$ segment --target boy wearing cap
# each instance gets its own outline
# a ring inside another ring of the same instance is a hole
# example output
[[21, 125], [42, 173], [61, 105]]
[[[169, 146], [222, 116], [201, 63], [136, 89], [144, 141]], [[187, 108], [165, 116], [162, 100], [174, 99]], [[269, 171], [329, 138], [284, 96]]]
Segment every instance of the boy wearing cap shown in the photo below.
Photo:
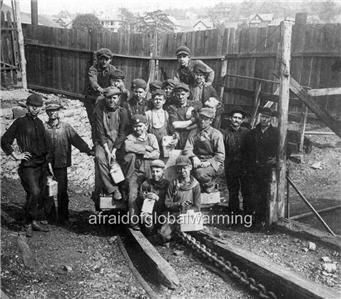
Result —
[[241, 107], [237, 106], [230, 111], [231, 122], [224, 132], [224, 140], [226, 156], [225, 163], [225, 174], [229, 195], [229, 209], [236, 214], [240, 213], [239, 193], [240, 191], [243, 198], [243, 209], [246, 214], [251, 214], [250, 207], [248, 206], [249, 198], [247, 178], [244, 167], [244, 163], [242, 159], [242, 147], [245, 142], [245, 138], [249, 131], [249, 129], [241, 126], [245, 117], [245, 113]]
[[176, 82], [172, 79], [166, 79], [162, 84], [162, 88], [165, 92], [165, 99], [166, 101], [164, 105], [164, 109], [168, 111], [169, 106], [174, 105], [176, 104], [175, 99], [175, 97], [173, 91], [176, 84]]
[[155, 201], [154, 205], [152, 218], [150, 222], [148, 226], [148, 231], [153, 233], [154, 227], [156, 217], [165, 211], [165, 195], [167, 191], [169, 185], [169, 181], [164, 178], [164, 173], [165, 165], [163, 161], [158, 159], [151, 162], [151, 178], [146, 178], [144, 182], [140, 185], [140, 197], [143, 201], [146, 198], [153, 198]]
[[159, 146], [155, 135], [147, 133], [147, 119], [145, 115], [136, 114], [132, 118], [133, 134], [128, 135], [124, 143], [125, 152], [124, 161], [124, 171], [126, 179], [129, 185], [129, 199], [128, 203], [131, 222], [130, 225], [135, 229], [140, 229], [134, 218], [137, 213], [137, 208], [136, 201], [138, 194], [139, 185], [146, 177], [151, 178], [151, 171], [150, 166], [152, 160], [158, 159], [160, 155]]
[[180, 82], [176, 86], [174, 92], [175, 92], [177, 104], [169, 106], [169, 120], [175, 132], [177, 133], [179, 141], [177, 147], [179, 149], [183, 149], [187, 140], [189, 134], [191, 130], [195, 129], [196, 119], [196, 111], [201, 108], [201, 103], [197, 102], [193, 105], [189, 103], [190, 90], [188, 85]]
[[270, 108], [262, 108], [260, 111], [260, 123], [246, 135], [245, 142], [245, 146], [243, 146], [243, 159], [248, 175], [252, 178], [253, 182], [251, 183], [252, 193], [255, 197], [249, 204], [255, 212], [255, 220], [259, 223], [266, 221], [267, 201], [269, 197], [269, 184], [271, 180], [271, 176], [272, 168], [275, 167], [277, 159], [277, 151], [279, 140], [279, 130], [271, 125], [271, 120], [274, 114]]
[[125, 75], [122, 70], [118, 69], [114, 69], [116, 70], [110, 72], [109, 76], [110, 84], [111, 87], [115, 87], [119, 89], [120, 89], [121, 93], [120, 100], [122, 103], [126, 102], [128, 99], [130, 94], [128, 88], [127, 90], [124, 83]]
[[105, 98], [104, 103], [96, 105], [95, 114], [96, 131], [95, 138], [96, 142], [95, 165], [95, 170], [97, 178], [95, 185], [95, 196], [98, 196], [101, 191], [107, 194], [112, 194], [115, 199], [120, 199], [121, 195], [116, 184], [112, 180], [110, 174], [110, 168], [113, 160], [116, 160], [116, 156], [122, 154], [123, 156], [123, 145], [129, 126], [129, 122], [128, 113], [126, 109], [120, 106], [120, 100], [121, 90], [114, 87], [110, 87], [103, 90]]
[[176, 73], [175, 80], [182, 82], [189, 85], [194, 85], [195, 80], [193, 70], [196, 65], [201, 65], [205, 69], [205, 73], [207, 73], [207, 80], [206, 85], [211, 85], [214, 80], [214, 72], [212, 68], [211, 68], [201, 60], [191, 60], [191, 52], [189, 48], [185, 46], [180, 46], [176, 51], [176, 55], [178, 62], [178, 68]]
[[215, 118], [213, 122], [213, 127], [219, 129], [221, 124], [221, 115], [223, 112], [222, 104], [218, 97], [218, 95], [216, 91], [212, 85], [206, 85], [206, 76], [207, 78], [206, 68], [200, 64], [196, 64], [193, 69], [194, 77], [194, 84], [190, 86], [191, 96], [191, 100], [198, 101], [202, 103], [204, 107], [213, 108], [215, 111]]
[[[32, 237], [32, 230], [44, 231], [48, 231], [48, 227], [39, 223], [38, 220], [43, 206], [44, 192], [46, 188], [47, 166], [48, 142], [43, 122], [37, 117], [43, 105], [43, 100], [41, 95], [33, 94], [28, 97], [26, 102], [28, 113], [23, 117], [16, 119], [7, 130], [1, 138], [1, 148], [7, 155], [11, 155], [16, 161], [21, 161], [18, 171], [21, 182], [26, 193], [25, 215], [26, 233], [28, 237]], [[12, 145], [16, 138], [20, 153], [15, 152]]]
[[94, 142], [95, 126], [94, 112], [96, 100], [102, 93], [103, 89], [110, 86], [109, 74], [116, 69], [111, 63], [113, 54], [110, 49], [102, 48], [95, 52], [96, 58], [95, 64], [90, 67], [88, 73], [89, 86], [86, 97], [84, 101], [85, 106], [92, 131], [92, 139]]
[[81, 152], [86, 153], [89, 155], [94, 155], [85, 141], [81, 138], [70, 124], [60, 121], [59, 110], [63, 107], [58, 103], [49, 103], [46, 107], [46, 112], [48, 116], [48, 120], [45, 124], [45, 127], [48, 139], [49, 149], [49, 168], [58, 183], [58, 193], [57, 197], [58, 203], [58, 218], [61, 223], [67, 222], [69, 214], [68, 209], [69, 198], [67, 193], [68, 183], [67, 168], [71, 166], [71, 145], [75, 146]]
[[122, 104], [127, 110], [129, 114], [130, 120], [134, 115], [139, 114], [144, 114], [148, 108], [148, 102], [146, 99], [146, 89], [147, 85], [145, 81], [142, 79], [137, 78], [139, 79], [134, 79], [132, 83], [132, 91], [133, 95], [132, 96], [127, 103]]
[[[192, 163], [188, 156], [180, 155], [176, 160], [177, 178], [171, 182], [168, 188], [165, 199], [165, 204], [166, 210], [164, 214], [170, 218], [171, 214], [176, 217], [183, 213], [185, 213], [189, 210], [200, 211], [201, 201], [201, 192], [199, 183], [192, 175], [191, 177]], [[163, 242], [167, 243], [171, 240], [173, 232], [179, 228], [178, 224], [173, 222], [173, 223], [168, 222], [162, 225], [158, 232]]]
[[215, 177], [223, 172], [223, 164], [225, 157], [225, 151], [222, 132], [212, 127], [211, 125], [215, 116], [215, 111], [211, 108], [201, 108], [199, 114], [198, 127], [189, 134], [188, 139], [185, 146], [184, 151], [192, 160], [193, 164], [193, 175], [200, 183], [203, 192], [210, 193], [214, 191], [215, 187]]
[[162, 138], [170, 134], [171, 129], [169, 123], [169, 117], [168, 112], [163, 109], [163, 106], [165, 102], [165, 92], [161, 89], [157, 89], [152, 92], [152, 100], [151, 98], [152, 109], [145, 112], [147, 119], [147, 131], [155, 135], [157, 139], [160, 149], [162, 146]]

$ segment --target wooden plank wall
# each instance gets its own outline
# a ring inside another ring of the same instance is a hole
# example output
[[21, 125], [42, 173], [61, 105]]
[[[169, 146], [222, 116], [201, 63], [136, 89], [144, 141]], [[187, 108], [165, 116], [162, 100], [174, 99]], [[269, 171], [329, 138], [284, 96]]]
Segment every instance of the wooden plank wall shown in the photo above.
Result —
[[10, 12], [8, 11], [6, 15], [1, 10], [1, 86], [7, 88], [18, 87], [16, 86], [21, 84], [20, 80], [21, 76], [20, 72], [20, 64], [18, 46], [18, 38], [17, 33], [14, 22], [12, 21], [12, 17]]
[[[155, 48], [155, 41], [152, 36], [140, 34], [122, 34], [107, 32], [87, 32], [38, 26], [24, 25], [24, 32], [28, 65], [28, 80], [29, 84], [45, 86], [78, 94], [84, 94], [87, 85], [86, 76], [87, 70], [93, 61], [93, 52], [101, 47], [109, 47], [116, 55], [113, 60], [113, 64], [123, 69], [127, 75], [126, 85], [129, 89], [132, 78], [141, 77], [147, 81], [149, 74], [149, 56], [158, 59], [156, 78], [163, 80], [174, 76], [177, 65], [175, 57], [175, 50], [180, 45], [187, 45], [192, 51], [192, 57], [197, 57], [203, 60], [215, 70], [216, 74], [214, 85], [218, 89], [223, 83], [225, 87], [224, 101], [225, 105], [225, 113], [229, 111], [232, 105], [242, 105], [248, 110], [252, 109], [256, 87], [258, 82], [254, 80], [229, 77], [222, 81], [219, 77], [221, 71], [222, 57], [227, 57], [227, 73], [274, 80], [278, 69], [279, 60], [277, 56], [280, 33], [279, 26], [272, 26], [261, 28], [231, 28], [192, 32], [183, 32], [158, 35]], [[314, 88], [338, 87], [341, 83], [341, 24], [310, 24], [306, 25], [295, 25], [293, 29], [292, 46], [292, 75], [300, 84]], [[341, 111], [340, 102], [340, 96], [330, 96], [320, 99], [321, 105], [325, 106], [330, 112]], [[277, 84], [267, 82], [262, 84], [262, 92], [272, 93], [277, 89]], [[42, 47], [41, 44], [45, 44], [74, 49], [73, 50]], [[292, 100], [291, 110], [300, 110], [300, 104]], [[36, 42], [37, 46], [31, 45]]]

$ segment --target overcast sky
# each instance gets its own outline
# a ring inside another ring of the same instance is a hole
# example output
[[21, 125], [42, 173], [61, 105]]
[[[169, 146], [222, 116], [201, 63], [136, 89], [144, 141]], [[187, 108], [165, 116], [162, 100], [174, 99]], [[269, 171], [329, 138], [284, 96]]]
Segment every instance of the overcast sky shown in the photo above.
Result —
[[[92, 0], [38, 0], [38, 10], [40, 14], [55, 14], [62, 10], [67, 10], [72, 13], [84, 13], [103, 10], [103, 11], [116, 8], [124, 7], [135, 12], [139, 11], [143, 12], [147, 10], [150, 11], [158, 9], [175, 8], [184, 8], [204, 6], [213, 6], [220, 2], [242, 2], [242, 0], [160, 0], [102, 0], [98, 1]], [[20, 0], [21, 11], [30, 12], [30, 6], [31, 0]], [[284, 2], [297, 2], [297, 0], [278, 0]], [[5, 4], [10, 4], [10, 0], [4, 0]], [[251, 1], [264, 2], [264, 0], [248, 0]], [[334, 2], [340, 2], [341, 0], [334, 0]], [[322, 0], [312, 0], [317, 2]], [[274, 0], [266, 0], [270, 2]]]

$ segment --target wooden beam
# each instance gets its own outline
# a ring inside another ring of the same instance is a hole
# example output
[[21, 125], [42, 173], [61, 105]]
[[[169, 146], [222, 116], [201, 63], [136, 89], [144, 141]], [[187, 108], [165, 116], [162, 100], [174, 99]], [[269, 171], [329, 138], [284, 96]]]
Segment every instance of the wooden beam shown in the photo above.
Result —
[[257, 120], [257, 112], [260, 105], [260, 101], [261, 97], [260, 98], [261, 88], [261, 83], [258, 83], [257, 89], [255, 94], [254, 103], [254, 109], [251, 118], [250, 123], [252, 128], [254, 128], [256, 124]]
[[279, 142], [277, 154], [278, 155], [278, 159], [276, 167], [277, 171], [277, 199], [276, 197], [277, 205], [277, 213], [273, 214], [273, 219], [269, 219], [270, 224], [285, 216], [285, 203], [286, 199], [285, 195], [286, 187], [286, 173], [287, 169], [286, 164], [286, 143], [288, 124], [289, 97], [290, 87], [290, 66], [292, 22], [286, 21], [281, 21], [281, 56], [280, 71], [279, 104]]
[[31, 0], [31, 24], [34, 25], [38, 25], [38, 1], [36, 0]]
[[304, 110], [302, 114], [301, 125], [300, 135], [300, 139], [299, 152], [303, 153], [304, 143], [304, 139], [306, 126], [308, 115], [308, 107], [304, 106], [303, 109]]
[[318, 118], [322, 121], [334, 132], [340, 137], [341, 137], [341, 122], [336, 120], [331, 116], [330, 116], [328, 112], [321, 108], [315, 99], [310, 96], [307, 92], [295, 79], [291, 77], [290, 80], [290, 88], [292, 92], [296, 94], [301, 101], [313, 112], [317, 115]]
[[130, 236], [143, 252], [143, 256], [145, 260], [144, 264], [148, 263], [158, 275], [159, 281], [171, 289], [175, 289], [179, 284], [179, 280], [175, 271], [169, 264], [158, 252], [155, 248], [144, 236], [140, 231], [135, 231], [129, 228], [128, 227], [127, 231]]
[[201, 232], [194, 235], [197, 239], [205, 244], [209, 248], [239, 268], [239, 269], [255, 279], [266, 287], [268, 291], [273, 291], [278, 298], [298, 298], [302, 299], [339, 298], [339, 294], [336, 290], [314, 282], [307, 279], [298, 273], [292, 271], [285, 268], [251, 252], [234, 245], [225, 240], [221, 240], [205, 232]]
[[[227, 72], [228, 60], [226, 59], [225, 58], [222, 62], [221, 67], [220, 80], [224, 81], [224, 78]], [[220, 99], [222, 100], [224, 95], [225, 85], [223, 82], [220, 88]]]
[[316, 89], [312, 89], [307, 91], [308, 95], [313, 96], [324, 96], [337, 95], [341, 95], [341, 87], [336, 87], [338, 88], [332, 88]]
[[15, 16], [17, 25], [18, 33], [18, 39], [19, 47], [21, 68], [22, 80], [23, 89], [27, 89], [27, 83], [26, 66], [26, 62], [24, 46], [24, 39], [23, 34], [21, 21], [20, 2], [19, 0], [15, 0], [13, 3], [13, 0], [12, 0], [12, 4], [14, 4], [15, 8]]

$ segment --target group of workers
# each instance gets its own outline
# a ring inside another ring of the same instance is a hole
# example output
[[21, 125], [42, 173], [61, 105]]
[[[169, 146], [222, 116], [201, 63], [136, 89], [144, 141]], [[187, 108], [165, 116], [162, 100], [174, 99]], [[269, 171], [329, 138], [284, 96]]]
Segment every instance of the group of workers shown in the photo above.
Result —
[[[176, 51], [178, 66], [174, 79], [168, 79], [163, 82], [155, 81], [148, 83], [140, 78], [133, 79], [130, 91], [124, 86], [125, 73], [111, 64], [113, 55], [109, 49], [103, 48], [97, 51], [94, 65], [89, 68], [89, 88], [84, 103], [91, 127], [91, 134], [94, 147], [91, 149], [70, 125], [60, 120], [59, 110], [63, 108], [58, 102], [48, 103], [45, 109], [48, 115], [48, 120], [45, 124], [37, 117], [43, 106], [43, 98], [37, 94], [30, 95], [26, 101], [28, 113], [24, 117], [16, 119], [4, 134], [1, 140], [1, 146], [5, 153], [20, 161], [19, 174], [23, 186], [27, 194], [25, 219], [27, 236], [32, 236], [32, 230], [48, 231], [48, 227], [41, 214], [47, 213], [44, 201], [46, 190], [46, 177], [49, 172], [58, 181], [58, 219], [62, 222], [68, 222], [67, 167], [71, 166], [71, 145], [75, 146], [82, 152], [95, 157], [95, 188], [93, 199], [97, 201], [102, 193], [116, 201], [123, 200], [128, 202], [130, 218], [137, 217], [141, 221], [129, 223], [133, 229], [140, 230], [140, 224], [146, 221], [141, 213], [141, 205], [147, 197], [155, 200], [154, 211], [157, 215], [183, 212], [189, 209], [200, 210], [201, 193], [211, 193], [217, 190], [216, 178], [225, 172], [229, 194], [229, 207], [231, 212], [253, 214], [257, 221], [265, 221], [266, 201], [271, 170], [276, 162], [276, 152], [278, 141], [278, 130], [271, 125], [272, 111], [268, 108], [263, 108], [260, 112], [260, 122], [252, 131], [245, 122], [246, 113], [239, 107], [235, 107], [230, 113], [230, 124], [226, 130], [220, 130], [223, 107], [221, 101], [212, 85], [214, 78], [214, 71], [202, 61], [191, 59], [190, 49], [181, 45]], [[176, 149], [181, 151], [175, 162], [176, 174], [174, 180], [168, 181], [165, 177], [165, 163], [167, 159], [167, 149]], [[124, 175], [124, 180], [115, 181], [111, 172], [115, 163], [119, 165]], [[16, 138], [21, 153], [16, 152], [11, 145]], [[240, 191], [243, 198], [243, 210], [239, 197]], [[166, 227], [154, 227], [162, 232]]]

